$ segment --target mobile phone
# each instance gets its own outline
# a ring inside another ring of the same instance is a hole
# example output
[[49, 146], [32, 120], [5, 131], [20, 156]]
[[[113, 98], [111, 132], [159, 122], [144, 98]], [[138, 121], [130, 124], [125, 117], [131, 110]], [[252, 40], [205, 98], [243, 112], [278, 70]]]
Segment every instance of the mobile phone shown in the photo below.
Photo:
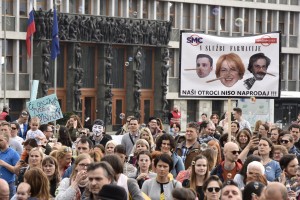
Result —
[[253, 137], [258, 137], [258, 132], [256, 131], [253, 132]]
[[18, 161], [22, 164], [24, 164], [26, 162], [23, 160]]

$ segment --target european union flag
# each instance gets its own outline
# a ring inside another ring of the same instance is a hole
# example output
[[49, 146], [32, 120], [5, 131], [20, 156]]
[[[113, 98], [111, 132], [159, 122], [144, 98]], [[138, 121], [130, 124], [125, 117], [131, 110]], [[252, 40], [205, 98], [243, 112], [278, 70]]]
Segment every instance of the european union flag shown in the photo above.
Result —
[[54, 60], [56, 59], [57, 55], [61, 54], [60, 53], [59, 41], [58, 32], [58, 25], [56, 9], [55, 7], [54, 10], [53, 21], [52, 36], [51, 53], [51, 59]]

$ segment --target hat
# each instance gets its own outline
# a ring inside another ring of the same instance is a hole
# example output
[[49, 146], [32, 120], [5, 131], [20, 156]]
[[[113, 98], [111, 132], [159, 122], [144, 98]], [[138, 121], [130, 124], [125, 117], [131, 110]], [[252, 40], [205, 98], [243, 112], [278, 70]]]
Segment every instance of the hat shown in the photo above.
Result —
[[99, 125], [104, 126], [104, 124], [103, 120], [99, 119], [96, 119], [93, 124], [94, 125]]
[[127, 200], [127, 193], [124, 188], [117, 185], [109, 184], [105, 185], [104, 185], [98, 194], [98, 197], [102, 200]]
[[26, 117], [30, 114], [26, 111], [22, 111], [21, 115], [22, 117]]

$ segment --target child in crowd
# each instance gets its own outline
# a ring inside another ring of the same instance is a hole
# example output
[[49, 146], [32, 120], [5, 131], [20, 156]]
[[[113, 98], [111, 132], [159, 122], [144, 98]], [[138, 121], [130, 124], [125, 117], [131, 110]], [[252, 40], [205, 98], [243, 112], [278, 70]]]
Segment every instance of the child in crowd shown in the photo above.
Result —
[[26, 140], [29, 139], [34, 139], [36, 140], [38, 145], [40, 146], [43, 144], [40, 142], [46, 138], [42, 131], [41, 131], [38, 129], [40, 125], [40, 119], [37, 117], [32, 117], [31, 122], [30, 120], [30, 125], [31, 129], [27, 132], [26, 139]]
[[30, 199], [31, 193], [30, 191], [31, 189], [30, 185], [27, 183], [23, 182], [21, 183], [20, 183], [17, 189], [17, 200], [26, 200]]

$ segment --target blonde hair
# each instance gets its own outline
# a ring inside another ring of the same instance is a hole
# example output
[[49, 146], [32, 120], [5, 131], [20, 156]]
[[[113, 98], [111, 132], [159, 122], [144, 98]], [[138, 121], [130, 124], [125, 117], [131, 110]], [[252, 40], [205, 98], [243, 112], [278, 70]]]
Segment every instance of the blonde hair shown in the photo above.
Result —
[[56, 158], [59, 162], [59, 159], [62, 159], [67, 153], [71, 153], [72, 155], [72, 150], [71, 148], [66, 146], [63, 146], [57, 150], [56, 154]]
[[150, 147], [148, 142], [144, 139], [138, 139], [134, 145], [131, 153], [134, 154], [138, 153], [136, 151], [137, 144], [138, 145], [145, 145], [146, 146], [148, 151], [150, 151]]
[[70, 177], [70, 181], [77, 175], [78, 171], [76, 169], [78, 165], [82, 160], [89, 159], [91, 162], [92, 164], [93, 160], [89, 154], [85, 153], [81, 154], [75, 159], [75, 160], [73, 169]]
[[107, 142], [105, 146], [105, 150], [106, 150], [109, 144], [114, 144], [112, 145], [117, 146], [118, 145], [116, 141], [112, 140], [111, 140]]
[[40, 119], [37, 117], [32, 117], [30, 121], [30, 124], [35, 123], [40, 124]]
[[152, 147], [154, 144], [154, 140], [151, 132], [149, 128], [147, 127], [145, 127], [141, 129], [140, 132], [140, 137], [141, 139], [141, 134], [142, 136], [143, 132], [146, 132], [147, 133], [149, 137], [149, 141], [146, 142], [148, 142], [150, 147]]

